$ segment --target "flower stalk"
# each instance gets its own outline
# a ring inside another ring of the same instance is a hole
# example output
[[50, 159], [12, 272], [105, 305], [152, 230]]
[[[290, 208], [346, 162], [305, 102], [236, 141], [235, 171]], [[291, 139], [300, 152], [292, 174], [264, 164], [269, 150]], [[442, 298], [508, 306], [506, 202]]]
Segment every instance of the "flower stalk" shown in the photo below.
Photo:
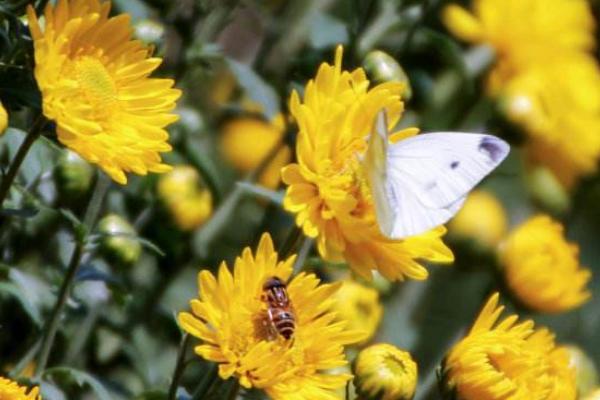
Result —
[[18, 150], [6, 174], [3, 178], [0, 184], [0, 209], [6, 198], [21, 166], [28, 152], [33, 144], [40, 135], [47, 120], [43, 116], [38, 116], [32, 126]]
[[174, 371], [173, 376], [169, 390], [168, 399], [171, 400], [175, 400], [179, 381], [185, 369], [186, 364], [185, 361], [185, 357], [189, 343], [190, 339], [190, 335], [188, 333], [184, 333], [181, 339], [178, 353], [176, 365]]
[[81, 263], [87, 237], [92, 230], [95, 223], [98, 218], [104, 197], [110, 185], [110, 181], [105, 174], [99, 173], [97, 179], [95, 188], [87, 208], [84, 218], [84, 229], [76, 234], [76, 244], [70, 259], [66, 274], [60, 288], [57, 300], [50, 317], [46, 324], [43, 334], [41, 349], [38, 359], [35, 376], [39, 378], [45, 369], [52, 349], [63, 311], [75, 277]]

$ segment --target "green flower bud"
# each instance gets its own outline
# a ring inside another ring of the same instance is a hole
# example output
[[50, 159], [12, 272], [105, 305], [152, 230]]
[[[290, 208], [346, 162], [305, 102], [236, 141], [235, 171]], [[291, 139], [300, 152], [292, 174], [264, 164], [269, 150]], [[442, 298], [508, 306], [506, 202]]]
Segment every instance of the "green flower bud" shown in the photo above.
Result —
[[98, 227], [99, 231], [103, 236], [100, 243], [101, 252], [106, 256], [108, 260], [121, 265], [132, 265], [139, 259], [141, 252], [141, 247], [140, 242], [133, 238], [137, 233], [131, 224], [126, 220], [120, 216], [115, 214], [109, 214], [100, 220]]
[[579, 396], [584, 396], [591, 392], [599, 383], [598, 371], [592, 359], [580, 348], [574, 345], [566, 345], [565, 347], [569, 353], [571, 364], [575, 367], [576, 375], [576, 382]]
[[163, 43], [164, 39], [165, 32], [165, 28], [163, 24], [154, 20], [147, 19], [143, 19], [134, 24], [134, 36], [144, 42], [148, 44], [152, 44], [158, 47]]
[[549, 169], [542, 166], [537, 166], [531, 168], [527, 173], [526, 180], [529, 191], [534, 200], [553, 214], [558, 215], [564, 214], [570, 207], [570, 201], [568, 193], [564, 187], [553, 173]]
[[69, 197], [78, 197], [86, 193], [90, 188], [92, 184], [94, 176], [94, 168], [86, 161], [74, 152], [66, 149], [59, 158], [55, 172], [55, 177], [59, 191]]
[[370, 79], [377, 84], [388, 82], [399, 82], [404, 84], [405, 87], [401, 97], [405, 100], [409, 100], [412, 95], [412, 90], [409, 79], [400, 64], [392, 57], [383, 51], [376, 50], [368, 53], [363, 62], [363, 65]]

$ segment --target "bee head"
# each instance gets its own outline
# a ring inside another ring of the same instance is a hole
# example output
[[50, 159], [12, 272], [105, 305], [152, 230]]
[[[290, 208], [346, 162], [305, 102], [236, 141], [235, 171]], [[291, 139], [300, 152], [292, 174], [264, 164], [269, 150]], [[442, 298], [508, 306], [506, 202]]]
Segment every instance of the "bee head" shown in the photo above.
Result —
[[268, 278], [263, 285], [263, 290], [267, 291], [278, 287], [284, 287], [286, 286], [284, 282], [279, 278], [275, 276]]

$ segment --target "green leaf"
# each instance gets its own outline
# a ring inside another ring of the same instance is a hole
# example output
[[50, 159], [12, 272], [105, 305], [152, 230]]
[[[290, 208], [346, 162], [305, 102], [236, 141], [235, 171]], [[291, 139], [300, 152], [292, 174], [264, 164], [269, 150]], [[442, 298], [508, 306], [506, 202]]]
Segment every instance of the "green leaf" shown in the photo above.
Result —
[[312, 46], [317, 49], [323, 49], [340, 44], [347, 44], [349, 37], [346, 25], [337, 19], [323, 12], [317, 11], [313, 17], [309, 21], [310, 28], [309, 31], [309, 39]]
[[243, 64], [231, 59], [227, 59], [227, 64], [230, 70], [237, 79], [238, 83], [244, 88], [250, 98], [262, 106], [264, 114], [270, 119], [280, 112], [279, 99], [274, 89], [269, 85], [247, 65]]
[[21, 305], [23, 309], [32, 320], [39, 328], [42, 324], [41, 316], [39, 311], [35, 305], [26, 295], [15, 283], [11, 282], [0, 282], [0, 293], [5, 293], [9, 295], [14, 297]]
[[101, 382], [91, 375], [85, 372], [67, 367], [55, 367], [49, 369], [44, 372], [44, 377], [49, 376], [60, 379], [65, 378], [73, 381], [80, 387], [88, 386], [95, 393], [98, 400], [112, 400], [113, 398]]
[[33, 207], [25, 207], [20, 209], [14, 209], [10, 208], [0, 209], [0, 215], [8, 217], [14, 217], [21, 218], [25, 219], [34, 217], [38, 214], [39, 210]]
[[284, 193], [283, 191], [274, 191], [261, 186], [242, 181], [235, 183], [245, 192], [270, 201], [278, 205], [282, 205], [283, 201]]
[[162, 391], [154, 390], [155, 391], [151, 391], [145, 392], [136, 397], [135, 396], [135, 400], [167, 400], [168, 396], [166, 392]]

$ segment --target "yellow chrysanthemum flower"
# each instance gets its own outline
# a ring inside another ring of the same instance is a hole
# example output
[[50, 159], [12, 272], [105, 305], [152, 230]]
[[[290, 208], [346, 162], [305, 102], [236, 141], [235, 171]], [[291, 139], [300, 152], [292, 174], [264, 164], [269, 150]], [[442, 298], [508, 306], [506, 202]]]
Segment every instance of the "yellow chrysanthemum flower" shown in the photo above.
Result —
[[[225, 157], [234, 167], [243, 172], [247, 173], [257, 168], [272, 150], [283, 139], [285, 124], [283, 115], [279, 114], [270, 122], [251, 117], [242, 117], [231, 120], [224, 125], [221, 135], [221, 147]], [[273, 189], [279, 185], [281, 177], [281, 168], [288, 164], [291, 158], [291, 149], [285, 144], [278, 151], [262, 173], [258, 178], [258, 182], [263, 186]]]
[[161, 173], [170, 170], [169, 166], [161, 162], [160, 152], [171, 151], [165, 127], [178, 119], [171, 111], [181, 92], [172, 88], [174, 80], [149, 78], [149, 74], [161, 64], [161, 58], [149, 58], [150, 50], [139, 41], [131, 39], [132, 30], [129, 15], [125, 14], [109, 18], [110, 3], [97, 0], [59, 0], [54, 8], [49, 2], [44, 13], [44, 23], [40, 24], [32, 7], [28, 7], [28, 17], [35, 50], [35, 76], [43, 97], [43, 112], [46, 117], [56, 122], [58, 139], [91, 163], [95, 163], [116, 181], [122, 184], [127, 182], [126, 171], [144, 175], [149, 171]]
[[591, 277], [591, 272], [587, 269], [581, 267], [578, 260], [578, 247], [574, 244], [568, 243], [565, 239], [562, 225], [547, 216], [540, 215], [529, 219], [510, 233], [500, 252], [500, 257], [504, 270], [504, 274], [509, 287], [519, 300], [534, 310], [546, 312], [559, 312], [569, 310], [579, 306], [590, 298], [591, 294], [586, 286]]
[[531, 161], [548, 166], [561, 182], [570, 188], [580, 176], [594, 172], [600, 153], [600, 137], [597, 133], [600, 128], [600, 72], [596, 60], [588, 54], [574, 54], [560, 63], [541, 63], [520, 74], [505, 85], [502, 94], [507, 116], [525, 129], [528, 135], [526, 150]]
[[334, 390], [345, 385], [352, 375], [327, 373], [331, 369], [348, 364], [343, 353], [344, 346], [362, 340], [365, 333], [347, 330], [345, 322], [336, 322], [336, 314], [332, 311], [334, 302], [333, 296], [340, 284], [321, 284], [315, 275], [302, 273], [293, 278], [286, 287], [295, 318], [295, 327], [293, 337], [287, 341], [280, 334], [273, 338], [268, 329], [267, 303], [261, 298], [264, 284], [270, 277], [277, 277], [286, 283], [290, 278], [295, 255], [279, 262], [270, 236], [264, 233], [254, 256], [249, 248], [244, 249], [242, 256], [236, 259], [232, 275], [224, 262], [220, 266], [217, 277], [205, 270], [199, 273], [199, 298], [190, 302], [192, 313], [183, 312], [178, 315], [181, 327], [192, 335], [201, 339], [203, 343], [195, 348], [196, 353], [205, 359], [219, 363], [219, 374], [224, 380], [234, 375], [245, 388], [254, 387], [262, 389], [273, 399], [297, 400], [336, 399]]
[[462, 400], [574, 400], [576, 396], [575, 369], [570, 365], [568, 352], [564, 348], [556, 347], [553, 336], [547, 329], [534, 329], [534, 323], [530, 320], [518, 323], [518, 316], [513, 315], [497, 322], [504, 308], [498, 305], [499, 295], [496, 293], [489, 299], [466, 337], [454, 345], [445, 359], [442, 371], [446, 389]]
[[375, 344], [364, 349], [360, 352], [354, 364], [355, 386], [362, 399], [395, 400], [409, 400], [413, 398], [418, 380], [418, 372], [416, 364], [409, 353], [399, 349], [390, 344]]
[[580, 176], [594, 172], [600, 155], [600, 137], [597, 133], [600, 122], [600, 70], [592, 52], [595, 46], [594, 32], [595, 24], [589, 3], [585, 0], [474, 0], [473, 14], [458, 6], [452, 4], [444, 9], [443, 18], [446, 25], [456, 36], [473, 43], [484, 43], [493, 47], [497, 55], [497, 61], [488, 78], [488, 88], [491, 95], [500, 96], [506, 115], [514, 122], [523, 126], [529, 137], [527, 152], [531, 160], [548, 166], [566, 187], [571, 187]]
[[41, 397], [39, 395], [39, 388], [35, 387], [29, 390], [6, 378], [0, 377], [0, 400], [41, 400]]
[[0, 103], [0, 135], [3, 134], [6, 129], [8, 125], [8, 115], [6, 110], [1, 102]]
[[[582, 52], [591, 51], [594, 47], [594, 20], [588, 2], [583, 0], [473, 0], [473, 14], [457, 5], [449, 5], [443, 11], [442, 17], [445, 24], [452, 33], [463, 40], [473, 43], [485, 43], [493, 47], [497, 54], [497, 64], [494, 68], [489, 81], [492, 92], [500, 88], [516, 75], [532, 66], [544, 61], [549, 62], [566, 59], [574, 52]], [[552, 41], [552, 46], [548, 46], [548, 41]]]
[[348, 328], [355, 330], [362, 330], [366, 332], [366, 336], [361, 344], [366, 342], [373, 337], [379, 326], [383, 313], [383, 307], [379, 298], [379, 292], [375, 289], [361, 284], [353, 280], [347, 279], [342, 282], [342, 285], [335, 295], [336, 302], [334, 308], [337, 313], [339, 320], [348, 321]]
[[[377, 270], [389, 280], [401, 280], [405, 277], [416, 279], [427, 279], [427, 270], [415, 260], [422, 259], [437, 262], [449, 262], [453, 260], [452, 252], [443, 244], [441, 237], [445, 232], [445, 227], [441, 226], [421, 235], [401, 240], [389, 240], [382, 235], [376, 221], [373, 203], [360, 157], [367, 148], [367, 139], [377, 113], [384, 107], [387, 111], [391, 127], [400, 119], [403, 109], [401, 94], [405, 87], [399, 82], [388, 82], [371, 88], [363, 70], [359, 68], [352, 72], [341, 71], [342, 47], [337, 48], [334, 65], [322, 64], [315, 79], [308, 82], [302, 102], [297, 93], [293, 92], [290, 102], [290, 109], [299, 126], [296, 149], [298, 164], [290, 164], [282, 170], [283, 180], [288, 186], [284, 200], [285, 209], [296, 214], [296, 222], [307, 236], [317, 238], [319, 253], [327, 260], [337, 262], [345, 259], [356, 272], [367, 279], [371, 279], [371, 270]], [[417, 129], [406, 129], [401, 134], [408, 136], [416, 134]]]
[[488, 192], [481, 190], [475, 190], [469, 194], [463, 207], [451, 221], [448, 225], [449, 231], [452, 234], [473, 239], [485, 246], [493, 247], [501, 241], [507, 230], [507, 218], [506, 213], [501, 203], [495, 196]]
[[192, 166], [186, 165], [180, 165], [174, 167], [172, 171], [160, 177], [157, 188], [159, 196], [174, 219], [175, 224], [181, 229], [185, 231], [192, 230], [202, 225], [210, 216], [213, 208], [211, 192], [202, 184], [201, 178], [197, 171]]

